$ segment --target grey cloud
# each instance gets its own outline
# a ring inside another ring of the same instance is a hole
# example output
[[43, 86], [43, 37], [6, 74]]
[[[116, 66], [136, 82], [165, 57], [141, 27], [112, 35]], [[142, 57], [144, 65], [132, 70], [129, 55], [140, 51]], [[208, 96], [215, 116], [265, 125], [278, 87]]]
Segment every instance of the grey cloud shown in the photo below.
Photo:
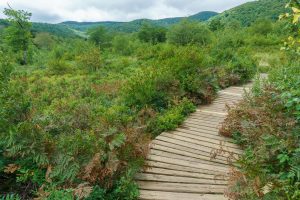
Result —
[[33, 15], [31, 20], [34, 22], [50, 22], [57, 23], [65, 20], [58, 15], [54, 14], [49, 14], [45, 12], [37, 10], [32, 10], [30, 11]]
[[[222, 11], [251, 0], [7, 0], [12, 4], [14, 8], [28, 10], [33, 13], [33, 21], [51, 22], [55, 22], [68, 20], [87, 21], [107, 21], [111, 20], [118, 21], [128, 21], [139, 18], [151, 18], [153, 19], [169, 17], [186, 16], [202, 11], [206, 11], [208, 10], [221, 12]], [[0, 9], [2, 10], [6, 6], [6, 2], [0, 0]], [[4, 14], [0, 14], [1, 18]]]

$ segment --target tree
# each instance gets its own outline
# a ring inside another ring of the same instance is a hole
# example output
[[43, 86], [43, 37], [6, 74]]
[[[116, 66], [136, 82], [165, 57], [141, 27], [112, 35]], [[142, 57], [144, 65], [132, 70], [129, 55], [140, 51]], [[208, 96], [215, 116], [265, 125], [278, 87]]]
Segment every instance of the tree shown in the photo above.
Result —
[[219, 18], [214, 18], [210, 21], [209, 25], [209, 29], [212, 31], [216, 31], [224, 29], [224, 25]]
[[132, 40], [129, 36], [125, 35], [121, 34], [123, 35], [118, 35], [114, 37], [112, 44], [114, 52], [118, 53], [122, 55], [130, 55], [132, 52], [133, 51], [132, 46]]
[[95, 44], [95, 45], [99, 45], [102, 48], [109, 47], [112, 39], [111, 35], [110, 35], [104, 27], [100, 26], [99, 27], [93, 28], [89, 30], [88, 29], [89, 40]]
[[201, 24], [196, 22], [191, 22], [187, 20], [183, 20], [178, 24], [174, 25], [169, 31], [167, 35], [168, 41], [173, 44], [181, 45], [185, 46], [190, 44], [207, 45], [211, 40], [211, 32], [206, 25]]
[[156, 26], [148, 23], [144, 23], [141, 28], [139, 32], [138, 33], [138, 37], [141, 41], [154, 44], [161, 43], [166, 41], [166, 29], [162, 27]]
[[32, 24], [30, 23], [31, 13], [21, 10], [16, 11], [11, 8], [7, 9], [8, 8], [5, 8], [4, 13], [7, 17], [10, 24], [5, 30], [4, 35], [5, 33], [5, 40], [8, 46], [12, 48], [12, 49], [15, 53], [22, 52], [23, 56], [22, 64], [27, 64], [28, 54], [28, 52], [32, 37], [31, 32], [30, 32]]

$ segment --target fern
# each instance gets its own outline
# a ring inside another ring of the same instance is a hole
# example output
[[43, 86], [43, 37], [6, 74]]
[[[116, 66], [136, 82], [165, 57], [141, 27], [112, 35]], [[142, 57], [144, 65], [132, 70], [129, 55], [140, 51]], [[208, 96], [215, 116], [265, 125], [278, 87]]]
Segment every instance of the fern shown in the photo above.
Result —
[[73, 181], [76, 177], [80, 170], [80, 168], [79, 164], [74, 158], [74, 157], [67, 155], [59, 155], [58, 159], [56, 161], [56, 165], [54, 169], [52, 171], [49, 177], [59, 180], [59, 182], [69, 181]]
[[120, 146], [124, 145], [125, 141], [126, 141], [126, 137], [123, 133], [119, 133], [118, 135], [117, 133], [109, 144], [109, 149], [112, 151], [116, 149], [117, 148], [122, 147]]

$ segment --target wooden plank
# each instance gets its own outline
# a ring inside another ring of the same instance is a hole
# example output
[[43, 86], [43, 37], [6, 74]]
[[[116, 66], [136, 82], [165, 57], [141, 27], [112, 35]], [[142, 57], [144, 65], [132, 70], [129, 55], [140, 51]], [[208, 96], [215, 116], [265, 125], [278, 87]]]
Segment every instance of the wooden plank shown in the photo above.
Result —
[[199, 119], [203, 118], [204, 119], [219, 120], [224, 120], [225, 118], [225, 116], [215, 115], [207, 113], [201, 113], [199, 109], [198, 111], [195, 112], [190, 115], [189, 117], [198, 117]]
[[212, 118], [204, 117], [200, 115], [194, 114], [196, 115], [192, 115], [187, 119], [190, 120], [195, 120], [199, 121], [208, 122], [214, 124], [218, 124], [224, 121], [224, 119], [218, 118]]
[[215, 99], [214, 103], [224, 103], [226, 105], [228, 103], [237, 103], [241, 101], [243, 99], [241, 98], [236, 98], [234, 99], [230, 98], [220, 97], [216, 99]]
[[218, 113], [223, 113], [227, 114], [227, 109], [225, 106], [221, 108], [208, 107], [202, 108], [201, 112], [202, 111], [208, 111]]
[[[208, 153], [212, 155], [216, 152], [220, 151], [222, 149], [214, 149], [206, 147], [201, 146], [196, 144], [189, 143], [184, 141], [181, 141], [179, 140], [166, 137], [161, 137], [155, 141], [162, 141], [178, 145], [186, 147], [196, 149], [194, 150], [202, 151]], [[237, 157], [238, 155], [232, 152], [222, 150], [222, 154], [219, 155], [222, 156], [226, 158]]]
[[166, 137], [183, 141], [193, 144], [200, 145], [204, 147], [207, 147], [213, 149], [218, 149], [223, 148], [225, 150], [233, 152], [237, 154], [242, 154], [243, 151], [238, 149], [225, 146], [224, 146], [221, 144], [214, 144], [199, 140], [195, 140], [190, 138], [182, 137], [183, 136], [168, 133], [164, 133], [156, 138], [160, 139], [158, 138], [162, 137]]
[[158, 150], [175, 154], [183, 156], [186, 156], [188, 159], [189, 157], [199, 159], [206, 162], [207, 163], [216, 163], [223, 164], [227, 165], [228, 163], [226, 159], [225, 158], [222, 160], [218, 159], [218, 160], [212, 158], [210, 154], [204, 155], [192, 153], [188, 151], [184, 151], [176, 149], [176, 147], [174, 148], [170, 147], [166, 145], [163, 146], [158, 143], [157, 143], [151, 147], [153, 148], [151, 149]]
[[154, 174], [146, 173], [138, 173], [135, 178], [140, 181], [155, 181], [159, 182], [178, 183], [183, 183], [202, 184], [221, 185], [225, 185], [229, 183], [228, 182], [223, 180], [221, 180], [206, 179], [200, 178], [186, 177], [167, 175]]
[[231, 102], [238, 102], [242, 100], [242, 98], [236, 97], [224, 96], [220, 96], [214, 100], [213, 103], [222, 102], [222, 101]]
[[196, 125], [184, 123], [179, 127], [182, 128], [195, 128], [199, 130], [205, 130], [211, 132], [212, 134], [219, 135], [219, 130], [218, 128], [214, 128], [202, 126], [200, 127]]
[[210, 143], [219, 145], [233, 148], [238, 149], [239, 149], [241, 148], [237, 145], [232, 143], [229, 143], [222, 139], [213, 139], [206, 137], [199, 137], [199, 135], [194, 135], [186, 133], [178, 132], [173, 132], [168, 134], [182, 135], [181, 136], [197, 140], [208, 142]]
[[224, 95], [235, 96], [240, 97], [244, 96], [240, 93], [233, 92], [221, 91], [223, 92], [219, 92], [219, 94]]
[[221, 128], [217, 126], [213, 126], [205, 125], [205, 123], [195, 123], [189, 122], [185, 122], [180, 126], [185, 127], [192, 127], [197, 128], [201, 130], [204, 129], [204, 130], [213, 131], [217, 133], [219, 132], [219, 128]]
[[222, 124], [220, 121], [216, 122], [215, 122], [200, 120], [194, 118], [190, 118], [186, 120], [185, 123], [190, 123], [205, 125], [208, 127], [215, 128], [215, 127], [219, 128]]
[[172, 192], [158, 191], [144, 190], [140, 190], [140, 196], [139, 198], [143, 200], [229, 200], [223, 196], [225, 195], [207, 194], [187, 193]]
[[226, 186], [214, 185], [204, 184], [206, 185], [198, 184], [176, 183], [154, 182], [156, 181], [138, 181], [139, 188], [143, 190], [165, 191], [170, 192], [177, 192], [192, 193], [219, 194], [223, 194], [226, 188]]
[[205, 170], [189, 166], [185, 166], [179, 165], [176, 163], [169, 163], [157, 161], [149, 160], [146, 161], [146, 166], [150, 168], [146, 169], [147, 170], [151, 170], [151, 168], [160, 168], [169, 170], [173, 170], [177, 171], [195, 173], [201, 175], [206, 175], [213, 176], [215, 180], [216, 179], [223, 179], [228, 178], [228, 174], [221, 172], [217, 172]]
[[152, 148], [150, 153], [153, 155], [169, 158], [185, 161], [189, 161], [199, 163], [208, 165], [212, 166], [216, 166], [221, 167], [225, 169], [229, 168], [229, 164], [228, 166], [227, 163], [219, 163], [207, 160], [197, 158], [189, 156], [185, 156], [178, 154], [175, 153], [170, 151], [169, 152], [162, 150], [161, 150], [157, 148]]
[[216, 115], [225, 116], [228, 114], [224, 112], [219, 112], [211, 111], [206, 109], [202, 109], [198, 111], [202, 113], [207, 113]]
[[222, 124], [222, 121], [221, 120], [215, 121], [214, 121], [207, 119], [191, 118], [189, 118], [185, 121], [188, 122], [195, 122], [199, 124], [201, 123], [207, 125], [218, 126]]
[[229, 143], [233, 143], [234, 145], [234, 143], [233, 139], [224, 137], [220, 135], [213, 135], [204, 131], [196, 131], [184, 129], [179, 128], [174, 131], [173, 131], [169, 133], [177, 132], [181, 132], [190, 134], [195, 135], [201, 137], [206, 137], [212, 139], [214, 139], [227, 142]]
[[201, 128], [201, 129], [190, 126], [189, 127], [187, 126], [182, 126], [178, 128], [178, 130], [180, 129], [184, 129], [197, 132], [205, 132], [205, 133], [217, 136], [220, 136], [219, 131], [214, 130], [216, 131], [214, 131]]
[[244, 98], [241, 97], [233, 96], [222, 94], [220, 94], [218, 98], [217, 97], [216, 101], [220, 100], [233, 102], [236, 101], [240, 101]]
[[229, 170], [229, 168], [205, 164], [191, 161], [184, 161], [176, 159], [160, 156], [150, 154], [147, 159], [153, 161], [161, 162], [166, 163], [189, 167], [201, 169], [203, 170], [202, 173], [207, 174], [220, 175], [224, 175], [228, 174]]
[[[208, 160], [215, 162], [226, 164], [231, 163], [230, 161], [229, 163], [229, 159], [228, 155], [227, 157], [223, 155], [214, 155], [214, 154], [210, 152], [210, 153], [202, 151], [192, 148], [189, 145], [188, 147], [179, 145], [180, 144], [175, 144], [163, 141], [156, 140], [152, 142], [151, 148], [156, 148], [157, 145], [165, 147], [170, 148], [177, 150], [195, 154], [199, 156], [204, 157], [203, 159]], [[183, 155], [182, 153], [181, 155]]]
[[219, 176], [206, 174], [191, 172], [187, 171], [183, 171], [168, 169], [161, 168], [155, 167], [151, 167], [153, 168], [149, 168], [144, 171], [146, 173], [155, 174], [168, 175], [184, 177], [198, 178], [205, 179], [221, 180], [226, 181], [224, 180], [228, 180], [228, 177], [223, 176]]
[[222, 91], [224, 92], [237, 93], [241, 94], [245, 94], [245, 92], [249, 92], [249, 90], [248, 89], [240, 88], [242, 89], [229, 88]]
[[220, 120], [222, 119], [215, 119], [211, 118], [213, 119], [207, 118], [202, 118], [198, 116], [193, 116], [195, 117], [190, 117], [185, 120], [186, 121], [192, 121], [196, 122], [201, 123], [212, 125], [216, 125], [214, 126], [221, 124], [223, 124], [221, 123], [225, 120], [224, 119]]
[[202, 127], [200, 128], [205, 127], [215, 129], [218, 131], [219, 129], [220, 124], [212, 124], [204, 122], [191, 120], [186, 120], [183, 124], [183, 125], [186, 124], [190, 124], [200, 126]]
[[203, 146], [193, 143], [192, 143], [178, 139], [169, 137], [168, 137], [161, 136], [157, 137], [156, 141], [162, 141], [171, 143], [183, 146], [188, 147], [201, 151], [209, 153], [211, 153], [215, 150], [217, 150], [218, 149]]

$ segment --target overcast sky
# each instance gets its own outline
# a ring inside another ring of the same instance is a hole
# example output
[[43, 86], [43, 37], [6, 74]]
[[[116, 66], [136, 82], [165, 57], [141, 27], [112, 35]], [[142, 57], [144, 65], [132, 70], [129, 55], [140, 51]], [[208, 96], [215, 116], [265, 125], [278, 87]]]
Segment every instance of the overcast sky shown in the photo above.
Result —
[[203, 11], [215, 11], [220, 12], [252, 0], [0, 0], [0, 18], [3, 18], [3, 10], [7, 5], [8, 2], [14, 9], [21, 9], [29, 11], [33, 13], [32, 21], [56, 23], [69, 20], [76, 21], [129, 21], [134, 19], [145, 18], [156, 19], [181, 16], [188, 16]]

